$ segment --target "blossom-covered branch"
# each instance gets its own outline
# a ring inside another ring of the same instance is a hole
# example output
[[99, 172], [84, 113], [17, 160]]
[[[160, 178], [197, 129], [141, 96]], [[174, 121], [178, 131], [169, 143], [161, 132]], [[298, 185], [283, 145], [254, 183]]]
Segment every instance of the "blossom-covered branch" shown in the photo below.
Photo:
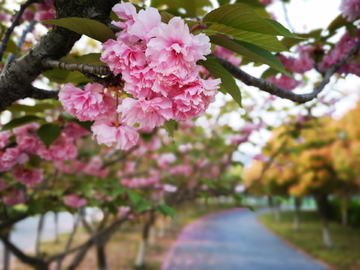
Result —
[[360, 40], [341, 60], [334, 65], [328, 68], [324, 73], [324, 77], [322, 81], [311, 93], [303, 94], [297, 94], [284, 89], [273, 84], [263, 79], [254, 77], [247, 73], [243, 71], [239, 68], [228, 61], [224, 59], [213, 54], [209, 54], [210, 57], [215, 57], [219, 64], [221, 64], [234, 78], [238, 79], [247, 85], [256, 87], [261, 90], [284, 99], [288, 99], [292, 101], [300, 103], [304, 103], [313, 99], [320, 93], [329, 82], [331, 77], [357, 52], [360, 48]]

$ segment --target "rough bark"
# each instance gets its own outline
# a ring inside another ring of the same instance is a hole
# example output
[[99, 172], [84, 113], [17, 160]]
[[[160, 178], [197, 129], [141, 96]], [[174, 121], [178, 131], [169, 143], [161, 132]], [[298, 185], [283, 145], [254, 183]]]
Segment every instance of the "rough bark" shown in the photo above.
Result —
[[[76, 41], [80, 39], [81, 35], [61, 27], [56, 26], [51, 30], [32, 48], [25, 54], [19, 58], [12, 61], [4, 75], [0, 77], [0, 112], [4, 110], [14, 102], [19, 99], [30, 97], [34, 97], [33, 88], [31, 84], [41, 73], [47, 69], [43, 66], [42, 61], [47, 58], [57, 60], [69, 53]], [[55, 0], [56, 18], [77, 17], [92, 19], [107, 24], [110, 22], [109, 16], [111, 9], [118, 1], [116, 0], [104, 0], [100, 1], [96, 0], [75, 1], [71, 0]]]

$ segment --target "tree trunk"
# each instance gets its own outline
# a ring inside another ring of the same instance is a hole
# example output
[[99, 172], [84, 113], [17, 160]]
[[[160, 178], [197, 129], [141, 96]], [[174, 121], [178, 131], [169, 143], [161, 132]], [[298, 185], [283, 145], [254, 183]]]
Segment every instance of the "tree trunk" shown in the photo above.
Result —
[[155, 220], [155, 215], [154, 211], [152, 211], [148, 214], [150, 214], [149, 218], [145, 224], [143, 228], [142, 237], [138, 253], [136, 260], [135, 265], [137, 269], [142, 269], [145, 265], [145, 259], [146, 247], [148, 243], [150, 229], [153, 224]]
[[347, 226], [348, 224], [348, 209], [349, 199], [346, 195], [342, 197], [341, 204], [341, 214], [342, 224], [343, 226]]
[[327, 248], [332, 248], [333, 244], [331, 239], [331, 235], [328, 226], [329, 206], [327, 195], [328, 194], [319, 194], [315, 196], [315, 197], [317, 204], [319, 214], [321, 219], [322, 225], [322, 229], [323, 239], [324, 243]]
[[155, 227], [153, 226], [150, 227], [149, 236], [149, 241], [148, 241], [150, 246], [154, 246], [156, 243], [156, 235], [157, 231]]
[[108, 269], [106, 260], [105, 249], [105, 243], [101, 244], [96, 245], [97, 261], [98, 265], [98, 269], [101, 270], [106, 270]]
[[[10, 261], [11, 253], [9, 249], [8, 249], [6, 245], [4, 245], [3, 256], [3, 270], [10, 270]], [[10, 233], [7, 233], [4, 237], [8, 240], [10, 240]]]
[[58, 212], [54, 212], [54, 218], [55, 232], [55, 236], [54, 243], [57, 244], [59, 243], [59, 238], [58, 223]]
[[295, 197], [294, 200], [294, 219], [293, 228], [295, 231], [299, 231], [300, 229], [300, 216], [301, 202], [302, 202], [301, 198], [297, 197]]
[[38, 257], [39, 257], [40, 253], [40, 247], [41, 235], [43, 227], [44, 219], [45, 214], [41, 214], [39, 220], [37, 230], [36, 236], [35, 251], [35, 256]]

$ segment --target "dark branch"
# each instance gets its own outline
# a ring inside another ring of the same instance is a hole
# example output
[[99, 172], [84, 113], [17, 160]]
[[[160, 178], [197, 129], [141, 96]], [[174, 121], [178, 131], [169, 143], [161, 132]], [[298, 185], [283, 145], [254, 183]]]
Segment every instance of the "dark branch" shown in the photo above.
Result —
[[122, 84], [122, 82], [120, 78], [121, 74], [115, 76], [112, 74], [108, 76], [105, 77], [101, 77], [94, 74], [88, 73], [83, 73], [85, 77], [86, 77], [94, 82], [107, 86], [111, 86], [112, 85], [116, 86]]
[[54, 99], [57, 100], [59, 91], [55, 90], [48, 90], [37, 88], [32, 86], [31, 88], [30, 86], [30, 91], [28, 95], [29, 97], [34, 98], [40, 100], [50, 99]]
[[0, 238], [6, 247], [20, 260], [25, 263], [36, 267], [39, 269], [48, 269], [44, 267], [48, 265], [47, 264], [44, 260], [34, 257], [29, 256], [27, 255], [11, 242], [5, 237], [4, 237], [0, 235]]
[[19, 221], [20, 221], [28, 217], [28, 214], [22, 214], [18, 215], [18, 216], [1, 223], [0, 224], [0, 231], [6, 229], [10, 228], [12, 226]]
[[[42, 63], [43, 59], [50, 59], [59, 60], [70, 52], [75, 42], [80, 39], [81, 35], [59, 26], [55, 26], [35, 45], [26, 53], [20, 57], [12, 61], [4, 74], [0, 78], [0, 112], [5, 110], [9, 106], [16, 101], [28, 97], [32, 97], [33, 92], [29, 90], [33, 81], [48, 68], [44, 67]], [[59, 0], [55, 0], [56, 18], [58, 19], [62, 18], [77, 17], [90, 19], [98, 21], [106, 25], [110, 23], [109, 15], [112, 8], [119, 0], [104, 0], [100, 1], [96, 0], [77, 1]], [[42, 94], [41, 92], [41, 98], [45, 98]], [[38, 95], [37, 90], [35, 94]]]
[[224, 59], [213, 54], [209, 54], [210, 57], [215, 57], [219, 64], [221, 64], [234, 78], [238, 79], [247, 85], [256, 87], [263, 91], [267, 92], [278, 97], [291, 100], [300, 103], [304, 103], [313, 99], [320, 93], [329, 82], [331, 77], [360, 49], [360, 42], [358, 42], [339, 62], [334, 65], [330, 67], [325, 71], [325, 75], [322, 81], [311, 93], [305, 94], [297, 94], [284, 89], [273, 84], [265, 80], [258, 78], [254, 77], [243, 71], [239, 68], [228, 61]]
[[108, 66], [94, 66], [81, 63], [68, 63], [56, 60], [48, 59], [44, 59], [42, 62], [43, 66], [47, 68], [58, 68], [71, 71], [78, 71], [82, 73], [88, 73], [102, 75], [108, 75], [112, 74]]
[[20, 9], [11, 25], [6, 31], [1, 43], [0, 48], [0, 61], [2, 61], [3, 54], [6, 49], [7, 45], [7, 43], [14, 29], [19, 23], [23, 13], [28, 6], [34, 2], [36, 2], [33, 0], [29, 0], [20, 6]]

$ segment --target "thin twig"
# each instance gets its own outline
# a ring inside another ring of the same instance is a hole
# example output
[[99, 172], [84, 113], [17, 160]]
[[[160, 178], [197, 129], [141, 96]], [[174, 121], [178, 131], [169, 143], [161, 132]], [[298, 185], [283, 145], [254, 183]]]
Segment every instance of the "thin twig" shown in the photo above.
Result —
[[[37, 22], [38, 21], [33, 20], [23, 32], [21, 37], [20, 38], [17, 43], [17, 50], [20, 51], [23, 44], [25, 40], [27, 34], [32, 31], [34, 27]], [[4, 67], [2, 71], [1, 76], [5, 73], [11, 61], [15, 59], [17, 54], [11, 53], [9, 57], [8, 57]]]
[[20, 9], [11, 25], [6, 31], [1, 43], [0, 48], [0, 61], [2, 61], [3, 54], [6, 49], [7, 45], [7, 43], [15, 27], [19, 24], [21, 16], [27, 7], [35, 1], [33, 0], [29, 0], [20, 6]]
[[258, 78], [254, 77], [243, 71], [239, 68], [228, 61], [224, 59], [213, 54], [206, 55], [208, 57], [214, 57], [220, 65], [222, 65], [234, 78], [238, 79], [247, 85], [256, 87], [263, 91], [267, 92], [278, 97], [291, 100], [300, 103], [304, 103], [313, 99], [320, 93], [329, 82], [331, 77], [360, 49], [360, 40], [341, 60], [334, 65], [330, 67], [325, 71], [325, 75], [322, 82], [310, 93], [306, 94], [297, 94], [293, 92], [286, 90], [271, 83], [265, 80]]
[[108, 162], [103, 164], [103, 166], [99, 169], [101, 170], [116, 163], [117, 162], [124, 160], [127, 156], [140, 147], [137, 145], [135, 145], [122, 155]]
[[289, 28], [290, 28], [290, 31], [293, 32], [294, 32], [294, 29], [291, 24], [289, 19], [287, 10], [285, 1], [283, 1], [282, 4], [283, 9], [284, 13], [284, 16]]

